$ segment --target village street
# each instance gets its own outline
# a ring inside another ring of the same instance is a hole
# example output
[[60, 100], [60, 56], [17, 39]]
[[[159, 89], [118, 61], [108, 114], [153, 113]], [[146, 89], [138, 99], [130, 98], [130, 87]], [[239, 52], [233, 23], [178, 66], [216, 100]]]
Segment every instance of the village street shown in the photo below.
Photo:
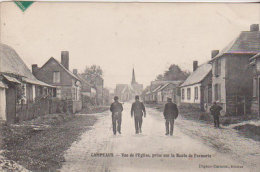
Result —
[[[179, 117], [176, 123], [174, 131], [174, 136], [165, 136], [165, 130], [164, 121], [161, 114], [155, 110], [147, 107], [147, 116], [144, 120], [143, 125], [143, 133], [138, 135], [135, 134], [134, 125], [134, 121], [130, 116], [130, 104], [125, 102], [122, 123], [122, 134], [114, 136], [112, 133], [111, 114], [107, 111], [99, 114], [92, 114], [99, 116], [98, 122], [94, 125], [93, 129], [84, 133], [79, 141], [73, 143], [70, 149], [65, 154], [65, 161], [60, 171], [92, 171], [113, 171], [125, 172], [132, 171], [209, 171], [255, 171], [246, 167], [248, 166], [238, 161], [226, 154], [222, 153], [205, 144], [201, 141], [193, 138], [181, 132], [180, 126], [182, 126], [187, 121]], [[184, 157], [177, 157], [176, 154], [186, 154], [188, 157], [191, 153], [194, 158]], [[161, 157], [159, 156], [165, 154], [170, 154], [170, 157]], [[231, 168], [231, 164], [242, 167]], [[146, 154], [144, 158], [137, 154]], [[132, 152], [134, 157], [129, 157]], [[122, 153], [127, 154], [125, 158]], [[96, 153], [106, 153], [101, 155]], [[208, 168], [203, 169], [206, 165]], [[171, 158], [171, 154], [175, 156]], [[197, 153], [197, 157], [193, 155]], [[217, 166], [223, 166], [218, 168]], [[204, 157], [199, 157], [201, 155]]]

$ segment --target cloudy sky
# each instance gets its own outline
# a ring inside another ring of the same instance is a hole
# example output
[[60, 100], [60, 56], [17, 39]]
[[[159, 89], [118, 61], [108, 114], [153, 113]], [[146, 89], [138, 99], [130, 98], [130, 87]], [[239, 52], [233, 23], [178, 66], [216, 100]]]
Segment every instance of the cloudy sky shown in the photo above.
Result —
[[41, 66], [52, 56], [60, 61], [60, 51], [67, 50], [70, 52], [70, 69], [77, 68], [81, 73], [85, 67], [94, 64], [100, 65], [104, 71], [105, 86], [112, 88], [118, 83], [130, 83], [132, 68], [135, 67], [137, 82], [147, 85], [159, 74], [164, 72], [173, 62], [185, 70], [192, 70], [192, 60], [198, 60], [200, 65], [210, 59], [210, 53], [212, 49], [222, 49], [238, 35], [240, 31], [248, 31], [251, 23], [260, 23], [260, 4], [237, 4], [205, 3], [201, 4], [197, 3], [55, 3], [39, 2], [35, 3], [23, 13], [13, 2], [7, 2], [1, 4], [1, 42], [12, 46], [23, 59], [28, 66], [32, 64], [37, 64]]

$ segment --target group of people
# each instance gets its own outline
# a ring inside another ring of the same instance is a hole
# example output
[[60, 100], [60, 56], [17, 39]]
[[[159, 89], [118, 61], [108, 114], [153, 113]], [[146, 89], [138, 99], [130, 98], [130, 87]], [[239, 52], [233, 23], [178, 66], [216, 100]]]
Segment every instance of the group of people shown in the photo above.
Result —
[[[171, 98], [167, 98], [167, 103], [165, 104], [163, 114], [165, 119], [165, 123], [166, 131], [165, 135], [173, 135], [174, 123], [178, 116], [179, 112], [177, 105], [173, 103]], [[135, 101], [132, 105], [131, 110], [131, 115], [132, 119], [134, 116], [136, 134], [142, 133], [142, 127], [143, 117], [146, 117], [146, 112], [144, 104], [139, 100], [139, 96], [135, 96]], [[122, 114], [123, 108], [122, 103], [119, 102], [119, 99], [116, 95], [114, 98], [114, 102], [112, 103], [110, 107], [110, 111], [112, 112], [112, 118], [113, 132], [115, 136], [117, 132], [121, 135], [121, 128]], [[210, 109], [210, 111], [213, 117], [214, 121], [214, 126], [219, 128], [219, 120], [220, 112], [223, 108], [216, 103], [218, 102], [214, 102]]]
[[[166, 135], [173, 135], [174, 121], [178, 116], [178, 109], [176, 104], [172, 102], [172, 98], [167, 98], [167, 102], [165, 105], [163, 114], [165, 118], [166, 131]], [[136, 134], [142, 133], [142, 127], [143, 117], [146, 117], [146, 112], [144, 104], [139, 100], [139, 96], [135, 96], [135, 101], [132, 105], [131, 110], [131, 115], [132, 119], [134, 116]], [[112, 112], [112, 118], [113, 132], [115, 136], [117, 132], [118, 133], [121, 134], [121, 128], [122, 114], [123, 108], [122, 103], [119, 102], [119, 99], [116, 95], [114, 98], [114, 102], [112, 103], [110, 107], [110, 111]]]

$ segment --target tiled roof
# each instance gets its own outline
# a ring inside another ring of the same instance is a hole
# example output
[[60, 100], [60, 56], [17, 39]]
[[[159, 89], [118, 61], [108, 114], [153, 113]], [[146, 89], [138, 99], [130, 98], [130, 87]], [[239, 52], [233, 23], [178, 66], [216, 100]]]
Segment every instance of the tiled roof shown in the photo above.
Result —
[[214, 58], [211, 61], [215, 59], [220, 57], [225, 54], [256, 54], [260, 52], [260, 32], [258, 31], [244, 31], [240, 33], [240, 35], [227, 46]]
[[184, 82], [181, 86], [182, 87], [195, 84], [199, 83], [210, 73], [212, 69], [212, 65], [207, 63], [201, 65], [192, 73], [191, 74]]

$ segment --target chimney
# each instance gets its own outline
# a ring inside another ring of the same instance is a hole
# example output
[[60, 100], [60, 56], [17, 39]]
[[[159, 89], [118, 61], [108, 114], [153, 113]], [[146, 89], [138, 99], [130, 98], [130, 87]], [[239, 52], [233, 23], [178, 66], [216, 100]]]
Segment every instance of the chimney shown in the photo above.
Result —
[[219, 50], [212, 50], [211, 53], [211, 58], [213, 58], [219, 54]]
[[195, 71], [198, 67], [198, 61], [193, 61], [193, 71]]
[[259, 31], [259, 24], [253, 24], [251, 25], [250, 26], [250, 31]]
[[37, 74], [35, 73], [37, 73], [39, 69], [37, 64], [32, 64], [32, 74], [35, 75]]
[[61, 63], [65, 68], [69, 70], [69, 51], [61, 51]]
[[73, 69], [73, 74], [77, 75], [78, 71], [77, 69]]

